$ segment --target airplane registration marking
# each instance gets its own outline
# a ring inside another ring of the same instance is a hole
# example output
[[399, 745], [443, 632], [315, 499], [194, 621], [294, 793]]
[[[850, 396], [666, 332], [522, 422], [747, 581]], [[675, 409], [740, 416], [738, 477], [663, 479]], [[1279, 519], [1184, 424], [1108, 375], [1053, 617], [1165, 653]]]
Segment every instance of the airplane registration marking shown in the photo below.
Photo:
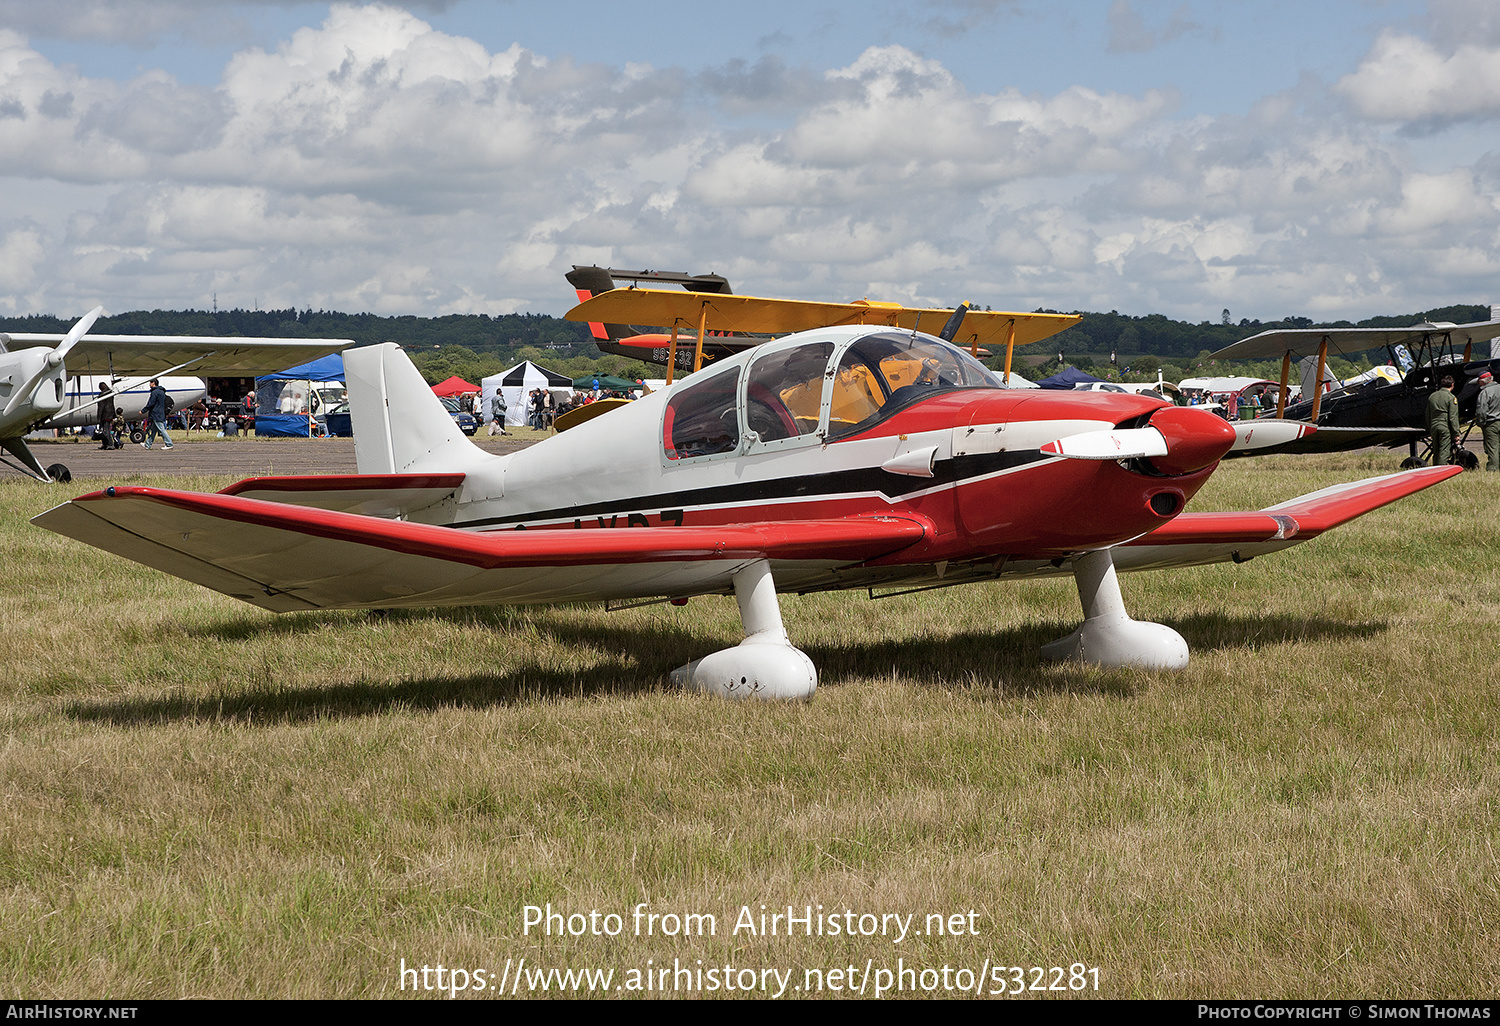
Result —
[[[684, 521], [684, 510], [664, 510], [657, 514], [662, 526], [671, 525], [681, 527]], [[634, 512], [625, 514], [626, 520], [625, 527], [653, 527], [646, 514]], [[614, 528], [620, 526], [619, 521], [621, 514], [611, 514], [607, 522], [602, 515], [593, 517], [599, 528]], [[573, 529], [584, 529], [583, 518], [574, 518]], [[517, 525], [515, 529], [520, 530], [528, 529], [524, 523]]]

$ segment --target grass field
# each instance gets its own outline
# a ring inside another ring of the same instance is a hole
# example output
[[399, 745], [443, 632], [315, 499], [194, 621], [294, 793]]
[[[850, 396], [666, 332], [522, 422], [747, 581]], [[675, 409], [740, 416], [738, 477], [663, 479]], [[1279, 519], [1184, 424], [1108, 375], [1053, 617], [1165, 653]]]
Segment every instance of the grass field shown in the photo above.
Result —
[[[1074, 628], [1080, 613], [1071, 581], [960, 588], [871, 602], [860, 593], [782, 599], [788, 630], [821, 670], [811, 704], [733, 704], [668, 689], [666, 671], [741, 637], [732, 599], [695, 599], [685, 607], [512, 609], [274, 616], [29, 526], [27, 518], [73, 493], [9, 477], [0, 482], [0, 997], [370, 997], [437, 994], [399, 966], [463, 968], [466, 993], [498, 996], [517, 967], [613, 970], [613, 993], [646, 986], [645, 967], [748, 970], [786, 974], [786, 996], [856, 985], [866, 971], [915, 969], [904, 991], [945, 995], [942, 982], [1013, 989], [1012, 967], [1062, 967], [1027, 996], [1184, 997], [1493, 997], [1500, 989], [1500, 646], [1500, 476], [1471, 472], [1302, 547], [1249, 563], [1124, 577], [1131, 613], [1177, 627], [1194, 652], [1183, 673], [1108, 672], [1039, 663], [1037, 646]], [[1333, 483], [1390, 471], [1395, 458], [1384, 454], [1242, 460], [1221, 468], [1192, 508], [1256, 508]], [[826, 915], [913, 915], [908, 936], [766, 936], [733, 929], [744, 905], [757, 918], [819, 904]], [[619, 936], [546, 936], [524, 926], [526, 905], [622, 916]], [[632, 910], [716, 916], [713, 936], [636, 936]], [[217, 488], [228, 479], [141, 480], [176, 487]]]

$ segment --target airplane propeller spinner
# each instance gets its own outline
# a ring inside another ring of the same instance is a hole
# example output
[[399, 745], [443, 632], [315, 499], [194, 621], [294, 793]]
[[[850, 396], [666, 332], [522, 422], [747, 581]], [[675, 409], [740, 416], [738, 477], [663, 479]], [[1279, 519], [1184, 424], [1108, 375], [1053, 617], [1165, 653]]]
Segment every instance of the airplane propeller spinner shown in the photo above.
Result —
[[[0, 411], [0, 420], [6, 419], [30, 400], [42, 381], [62, 367], [68, 354], [103, 312], [103, 306], [98, 306], [78, 320], [56, 348], [45, 354], [40, 366], [30, 378], [13, 392], [3, 411]], [[61, 408], [61, 397], [58, 395], [56, 407], [47, 407], [46, 413]]]
[[1239, 441], [1235, 429], [1222, 419], [1208, 412], [1189, 408], [1163, 407], [1151, 415], [1146, 427], [1085, 432], [1065, 437], [1039, 447], [1042, 453], [1074, 459], [1095, 460], [1148, 459], [1157, 472], [1171, 476], [1193, 473], [1216, 463]]

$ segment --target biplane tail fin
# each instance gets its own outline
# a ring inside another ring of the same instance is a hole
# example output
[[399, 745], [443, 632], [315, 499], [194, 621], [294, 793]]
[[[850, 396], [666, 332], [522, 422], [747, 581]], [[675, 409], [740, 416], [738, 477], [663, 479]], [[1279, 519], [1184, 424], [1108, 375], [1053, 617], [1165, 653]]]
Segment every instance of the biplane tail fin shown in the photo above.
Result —
[[495, 458], [474, 445], [459, 429], [449, 413], [402, 350], [392, 343], [345, 350], [344, 361], [359, 474], [402, 474], [432, 472], [465, 472], [475, 465]]
[[[564, 276], [575, 290], [580, 303], [613, 290], [617, 285], [608, 270], [597, 266], [576, 266]], [[641, 334], [629, 325], [589, 322], [589, 329], [595, 342], [608, 342]]]

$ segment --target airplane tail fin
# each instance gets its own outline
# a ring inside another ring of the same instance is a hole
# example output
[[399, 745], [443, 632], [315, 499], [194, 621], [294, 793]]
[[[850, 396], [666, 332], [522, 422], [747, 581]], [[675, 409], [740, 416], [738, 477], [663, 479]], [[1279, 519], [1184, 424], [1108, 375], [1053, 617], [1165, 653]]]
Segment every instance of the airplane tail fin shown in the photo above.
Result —
[[[597, 266], [576, 266], [564, 276], [574, 288], [580, 303], [614, 289], [616, 285], [608, 270]], [[625, 325], [590, 322], [589, 327], [595, 342], [605, 342], [641, 334], [635, 328]]]
[[464, 436], [449, 413], [398, 345], [388, 343], [345, 350], [343, 354], [359, 474], [395, 474], [429, 472], [459, 472], [493, 458]]

